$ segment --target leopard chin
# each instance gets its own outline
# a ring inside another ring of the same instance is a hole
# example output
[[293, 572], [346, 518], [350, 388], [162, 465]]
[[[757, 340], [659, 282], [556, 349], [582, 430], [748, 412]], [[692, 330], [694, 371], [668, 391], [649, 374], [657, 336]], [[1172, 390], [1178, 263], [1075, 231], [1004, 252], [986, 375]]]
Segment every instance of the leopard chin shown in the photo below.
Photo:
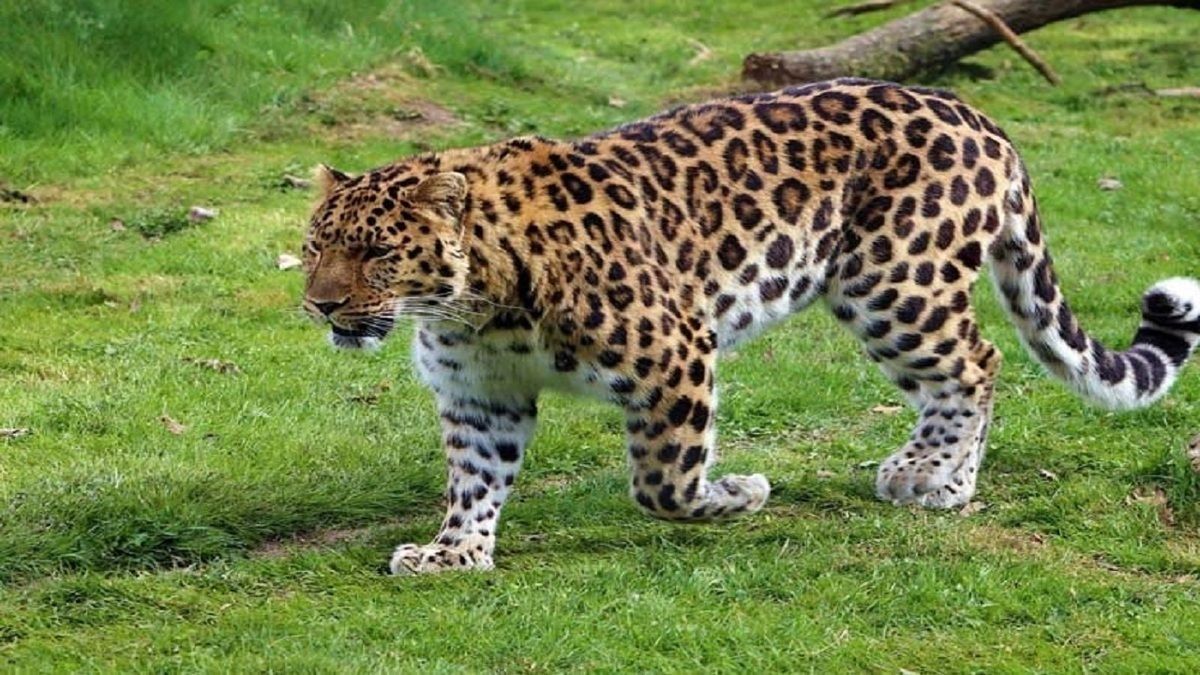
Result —
[[376, 320], [370, 324], [354, 328], [346, 328], [332, 323], [328, 339], [335, 348], [351, 350], [374, 350], [380, 347], [384, 339], [390, 332], [395, 323], [391, 320]]

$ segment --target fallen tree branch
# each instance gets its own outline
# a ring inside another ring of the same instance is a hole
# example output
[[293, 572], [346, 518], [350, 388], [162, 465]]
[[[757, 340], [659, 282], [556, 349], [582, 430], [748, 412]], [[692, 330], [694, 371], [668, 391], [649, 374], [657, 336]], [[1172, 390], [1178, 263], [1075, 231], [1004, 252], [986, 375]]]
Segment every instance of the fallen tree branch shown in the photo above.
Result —
[[973, 14], [990, 25], [1004, 40], [1052, 84], [1056, 86], [1061, 84], [1061, 79], [1057, 74], [1035, 51], [1030, 48], [995, 13], [968, 0], [950, 0], [953, 4]]
[[[927, 71], [943, 68], [966, 56], [995, 45], [1003, 39], [993, 26], [965, 13], [962, 7], [951, 2], [944, 2], [895, 20], [836, 44], [812, 50], [750, 54], [744, 59], [742, 77], [768, 87], [852, 76], [891, 80], [905, 80]], [[996, 0], [975, 0], [975, 4], [990, 11], [1015, 34], [1025, 33], [1051, 23], [1093, 12], [1132, 6], [1160, 5], [1200, 10], [1200, 0]]]

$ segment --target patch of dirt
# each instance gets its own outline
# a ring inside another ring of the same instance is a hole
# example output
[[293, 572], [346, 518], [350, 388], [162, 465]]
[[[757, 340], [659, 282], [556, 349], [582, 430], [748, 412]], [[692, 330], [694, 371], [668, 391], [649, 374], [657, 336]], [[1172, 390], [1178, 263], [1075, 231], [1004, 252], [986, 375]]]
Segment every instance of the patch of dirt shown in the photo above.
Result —
[[1101, 571], [1107, 575], [1111, 575], [1124, 580], [1147, 580], [1164, 583], [1194, 585], [1198, 580], [1197, 574], [1160, 572], [1137, 567], [1122, 566], [1111, 562], [1098, 553], [1089, 558], [1078, 556], [1076, 566], [1080, 568]]
[[980, 549], [995, 552], [1027, 554], [1042, 550], [1048, 545], [1045, 537], [1038, 533], [1011, 529], [989, 524], [979, 523], [966, 532], [965, 536], [970, 543]]
[[366, 538], [372, 528], [366, 527], [358, 528], [338, 528], [294, 535], [289, 538], [268, 539], [250, 552], [250, 557], [268, 558], [272, 559], [283, 558], [304, 551], [315, 551], [331, 547], [347, 541], [353, 541]]
[[[1014, 554], [1026, 560], [1041, 560], [1077, 574], [1103, 574], [1131, 580], [1149, 580], [1161, 583], [1195, 584], [1198, 579], [1196, 574], [1188, 574], [1148, 570], [1133, 566], [1124, 566], [1113, 563], [1100, 553], [1088, 554], [1073, 551], [1066, 547], [1055, 546], [1050, 538], [1035, 532], [1025, 531], [985, 524], [979, 524], [964, 534], [966, 542], [984, 551]], [[1196, 559], [1196, 541], [1186, 544], [1182, 543], [1169, 546], [1176, 558], [1187, 561], [1189, 567]]]
[[415, 95], [421, 85], [397, 63], [393, 63], [368, 73], [358, 74], [325, 90], [308, 94], [301, 101], [300, 110], [310, 118], [308, 126], [311, 132], [317, 135], [338, 140], [356, 140], [380, 136], [399, 139], [411, 139], [428, 134], [432, 131], [460, 124], [459, 119], [451, 110]]

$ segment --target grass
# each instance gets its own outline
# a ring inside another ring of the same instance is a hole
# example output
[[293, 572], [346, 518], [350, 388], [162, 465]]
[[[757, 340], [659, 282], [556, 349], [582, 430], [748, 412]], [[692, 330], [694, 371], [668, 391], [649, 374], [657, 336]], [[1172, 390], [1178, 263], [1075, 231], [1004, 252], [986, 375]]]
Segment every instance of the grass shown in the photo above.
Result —
[[[668, 0], [638, 3], [440, 2], [169, 3], [144, 1], [0, 5], [0, 178], [39, 202], [0, 206], [0, 426], [31, 433], [0, 442], [0, 670], [23, 672], [130, 671], [736, 671], [1191, 671], [1199, 661], [1200, 483], [1181, 452], [1200, 420], [1200, 379], [1191, 368], [1161, 407], [1122, 416], [1087, 408], [1046, 378], [1022, 351], [987, 288], [978, 293], [985, 332], [1006, 352], [991, 443], [974, 515], [898, 509], [874, 501], [872, 465], [905, 440], [913, 415], [838, 326], [819, 310], [799, 317], [722, 361], [722, 471], [768, 473], [777, 489], [766, 512], [733, 524], [682, 527], [645, 520], [625, 496], [620, 413], [600, 404], [547, 395], [539, 435], [504, 521], [494, 574], [395, 580], [379, 573], [392, 545], [427, 539], [437, 527], [443, 476], [433, 405], [408, 368], [403, 334], [376, 355], [333, 354], [297, 309], [301, 275], [275, 269], [276, 255], [296, 251], [311, 197], [280, 185], [320, 160], [358, 171], [418, 149], [484, 142], [516, 133], [581, 134], [734, 86], [741, 56], [750, 51], [820, 45], [902, 12], [834, 22], [814, 18], [822, 3], [724, 3], [719, 10]], [[1200, 77], [1192, 12], [1149, 8], [1082, 17], [1027, 36], [1066, 81], [1055, 90], [1003, 48], [935, 78], [986, 110], [1015, 138], [1030, 164], [1066, 293], [1092, 333], [1123, 345], [1134, 330], [1137, 294], [1158, 277], [1195, 273], [1200, 253], [1196, 102], [1096, 91], [1135, 80], [1156, 87], [1191, 85]], [[185, 220], [194, 203], [220, 210], [208, 223]], [[1098, 192], [1099, 177], [1118, 176], [1124, 190]]]

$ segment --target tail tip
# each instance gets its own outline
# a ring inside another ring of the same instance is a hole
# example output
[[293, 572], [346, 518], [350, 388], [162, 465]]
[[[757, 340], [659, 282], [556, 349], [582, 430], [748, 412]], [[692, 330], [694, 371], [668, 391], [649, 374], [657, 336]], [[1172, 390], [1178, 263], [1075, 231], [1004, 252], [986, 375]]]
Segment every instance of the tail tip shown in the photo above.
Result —
[[1196, 325], [1200, 320], [1200, 283], [1196, 279], [1185, 277], [1176, 277], [1160, 281], [1147, 290], [1142, 299], [1142, 313], [1146, 320], [1159, 325], [1185, 327], [1189, 324]]

